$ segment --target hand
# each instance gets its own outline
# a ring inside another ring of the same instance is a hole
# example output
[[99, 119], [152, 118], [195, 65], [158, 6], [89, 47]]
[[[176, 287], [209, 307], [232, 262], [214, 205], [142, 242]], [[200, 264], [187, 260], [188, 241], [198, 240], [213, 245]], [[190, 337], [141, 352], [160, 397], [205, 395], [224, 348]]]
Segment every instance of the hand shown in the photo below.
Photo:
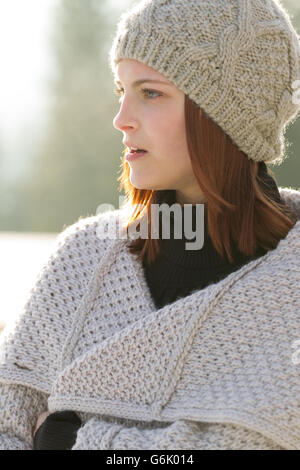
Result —
[[[78, 429], [81, 427], [82, 422], [77, 413], [71, 410], [63, 410], [50, 413], [47, 411], [41, 414], [38, 418], [33, 434], [33, 448], [36, 450], [70, 450], [75, 443]], [[43, 425], [45, 420], [50, 414], [50, 417], [44, 427]], [[39, 432], [41, 425], [43, 429]]]
[[33, 438], [38, 429], [43, 423], [47, 417], [48, 416], [51, 414], [49, 411], [45, 411], [47, 412], [44, 412], [39, 416], [33, 432]]

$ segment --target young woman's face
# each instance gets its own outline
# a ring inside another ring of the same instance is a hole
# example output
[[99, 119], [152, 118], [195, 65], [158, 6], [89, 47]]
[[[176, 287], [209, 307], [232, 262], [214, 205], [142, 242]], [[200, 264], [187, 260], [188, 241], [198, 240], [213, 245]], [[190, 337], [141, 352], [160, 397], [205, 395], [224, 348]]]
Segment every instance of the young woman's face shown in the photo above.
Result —
[[[123, 133], [123, 143], [136, 148], [148, 150], [147, 154], [129, 163], [130, 167], [130, 180], [132, 185], [138, 189], [163, 190], [171, 189], [176, 191], [178, 203], [203, 203], [203, 197], [193, 172], [188, 152], [185, 127], [185, 94], [163, 75], [139, 61], [128, 59], [123, 59], [118, 63], [115, 80], [117, 88], [122, 90], [120, 100], [120, 109], [113, 121], [114, 127]], [[134, 86], [135, 81], [147, 79], [144, 83]], [[148, 80], [158, 80], [164, 83], [152, 83]]]

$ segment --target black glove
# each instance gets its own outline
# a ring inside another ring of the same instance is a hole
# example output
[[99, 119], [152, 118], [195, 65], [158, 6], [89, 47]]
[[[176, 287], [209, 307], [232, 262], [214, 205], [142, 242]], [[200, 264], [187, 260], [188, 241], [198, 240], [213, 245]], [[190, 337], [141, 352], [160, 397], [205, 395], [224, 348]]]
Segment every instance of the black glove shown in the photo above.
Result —
[[70, 450], [75, 443], [78, 429], [81, 427], [82, 421], [76, 413], [68, 410], [58, 411], [47, 416], [47, 417], [34, 435], [33, 444], [33, 450]]

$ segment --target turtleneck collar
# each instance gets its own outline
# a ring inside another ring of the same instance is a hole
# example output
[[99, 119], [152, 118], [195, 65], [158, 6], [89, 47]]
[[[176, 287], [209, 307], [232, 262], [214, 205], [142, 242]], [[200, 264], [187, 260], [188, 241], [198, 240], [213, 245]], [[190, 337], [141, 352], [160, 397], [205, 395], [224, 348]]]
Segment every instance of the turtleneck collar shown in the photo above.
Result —
[[226, 263], [226, 261], [221, 259], [220, 255], [214, 248], [208, 232], [208, 225], [205, 215], [204, 218], [197, 216], [196, 205], [192, 205], [192, 229], [195, 233], [197, 228], [204, 231], [204, 243], [202, 249], [187, 249], [185, 244], [195, 244], [196, 236], [192, 239], [186, 238], [184, 230], [184, 221], [187, 213], [182, 209], [181, 213], [182, 227], [182, 238], [176, 239], [174, 237], [174, 216], [171, 212], [170, 221], [170, 239], [162, 239], [162, 233], [160, 233], [160, 238], [162, 242], [162, 246], [163, 254], [169, 261], [178, 266], [189, 268], [199, 268], [200, 265], [203, 268], [212, 268], [220, 264]]

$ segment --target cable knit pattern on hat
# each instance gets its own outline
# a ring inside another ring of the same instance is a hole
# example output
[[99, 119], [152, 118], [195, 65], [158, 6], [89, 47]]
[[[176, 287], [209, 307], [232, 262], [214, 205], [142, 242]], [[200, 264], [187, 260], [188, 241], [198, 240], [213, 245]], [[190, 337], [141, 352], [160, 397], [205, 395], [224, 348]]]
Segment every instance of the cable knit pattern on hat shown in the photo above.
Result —
[[14, 323], [0, 335], [0, 449], [31, 449], [33, 444], [31, 432], [38, 416], [45, 411], [73, 410], [82, 420], [73, 449], [300, 449], [300, 377], [295, 345], [300, 338], [299, 318], [300, 306], [299, 286], [300, 278], [300, 192], [289, 188], [279, 188], [282, 199], [296, 211], [298, 221], [276, 248], [260, 258], [245, 265], [222, 280], [160, 309], [156, 309], [144, 276], [142, 264], [128, 251], [127, 240], [111, 238], [110, 224], [120, 225], [121, 210], [112, 211], [80, 220], [60, 234], [55, 250], [42, 270], [23, 310]]
[[109, 65], [114, 75], [118, 61], [125, 58], [138, 60], [164, 75], [171, 81], [202, 109], [232, 140], [251, 160], [268, 162], [279, 166], [287, 156], [284, 137], [286, 127], [296, 119], [300, 106], [293, 98], [295, 91], [293, 87], [295, 81], [300, 79], [300, 42], [287, 13], [277, 0], [146, 0], [140, 2], [133, 8], [122, 14], [109, 55]]

